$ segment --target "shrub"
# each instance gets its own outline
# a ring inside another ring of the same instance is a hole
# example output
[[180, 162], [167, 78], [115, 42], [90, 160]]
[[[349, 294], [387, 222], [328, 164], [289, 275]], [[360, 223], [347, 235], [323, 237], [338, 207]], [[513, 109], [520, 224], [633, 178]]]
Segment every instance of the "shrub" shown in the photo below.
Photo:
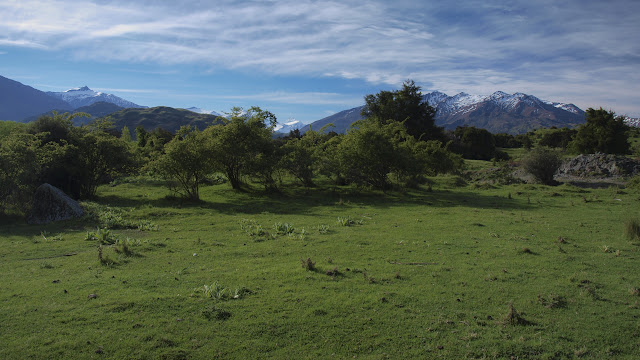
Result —
[[625, 224], [625, 236], [631, 241], [640, 241], [640, 220], [636, 219], [628, 219]]
[[553, 178], [554, 175], [560, 166], [562, 161], [557, 151], [542, 147], [540, 147], [533, 150], [527, 155], [523, 161], [523, 166], [526, 171], [535, 177], [537, 181], [547, 185], [555, 185], [556, 183]]

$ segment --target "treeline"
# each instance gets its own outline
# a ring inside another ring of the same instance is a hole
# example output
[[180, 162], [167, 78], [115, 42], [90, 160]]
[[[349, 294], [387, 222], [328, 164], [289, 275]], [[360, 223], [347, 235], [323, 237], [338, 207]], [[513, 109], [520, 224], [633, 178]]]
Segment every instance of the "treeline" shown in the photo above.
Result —
[[42, 117], [26, 126], [14, 126], [8, 131], [0, 132], [0, 211], [28, 213], [32, 194], [36, 187], [45, 182], [54, 185], [75, 199], [94, 198], [98, 186], [124, 175], [147, 174], [162, 177], [173, 194], [192, 200], [199, 200], [199, 187], [218, 173], [234, 189], [241, 189], [251, 182], [259, 184], [267, 191], [278, 191], [284, 185], [283, 178], [292, 178], [305, 187], [315, 187], [314, 181], [322, 177], [337, 185], [350, 184], [384, 190], [417, 186], [425, 181], [427, 176], [460, 171], [464, 165], [463, 158], [504, 160], [509, 157], [501, 148], [544, 146], [587, 152], [625, 153], [629, 151], [626, 126], [610, 111], [588, 109], [587, 123], [578, 129], [548, 129], [522, 135], [492, 134], [482, 128], [462, 127], [448, 133], [434, 124], [435, 109], [423, 102], [419, 87], [409, 80], [398, 91], [385, 91], [365, 97], [365, 119], [355, 123], [346, 134], [338, 134], [327, 129], [312, 129], [302, 135], [297, 130], [282, 138], [272, 138], [277, 118], [271, 113], [256, 107], [246, 110], [235, 108], [224, 122], [201, 130], [184, 126], [174, 134], [159, 128], [152, 131], [139, 127], [135, 129], [135, 141], [128, 127], [116, 132], [108, 118], [100, 119], [79, 128], [72, 125], [72, 119], [83, 114], [57, 114]]

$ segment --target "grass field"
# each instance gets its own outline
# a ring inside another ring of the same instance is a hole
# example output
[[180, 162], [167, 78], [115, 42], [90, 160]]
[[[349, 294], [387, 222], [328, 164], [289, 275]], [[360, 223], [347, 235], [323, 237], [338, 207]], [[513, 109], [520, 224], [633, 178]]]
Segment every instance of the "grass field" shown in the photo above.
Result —
[[[167, 190], [155, 182], [142, 180], [101, 187], [95, 202], [83, 204], [93, 213], [83, 219], [39, 226], [8, 219], [0, 228], [0, 359], [46, 358], [199, 359], [226, 358], [423, 358], [640, 358], [640, 242], [624, 237], [625, 221], [640, 216], [640, 192], [617, 189], [583, 189], [567, 185], [552, 187], [534, 185], [486, 186], [463, 185], [454, 177], [437, 177], [430, 188], [386, 194], [349, 188], [292, 189], [277, 195], [233, 191], [225, 184], [201, 188], [201, 203], [191, 204], [166, 198]], [[110, 232], [97, 231], [101, 224], [110, 226]]]

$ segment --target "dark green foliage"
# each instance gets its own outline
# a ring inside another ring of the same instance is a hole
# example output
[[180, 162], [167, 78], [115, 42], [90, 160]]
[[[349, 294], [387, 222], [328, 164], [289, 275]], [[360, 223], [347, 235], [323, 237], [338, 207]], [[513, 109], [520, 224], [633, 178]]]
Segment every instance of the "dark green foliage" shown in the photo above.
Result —
[[519, 148], [523, 146], [522, 142], [517, 139], [515, 135], [504, 133], [496, 133], [498, 134], [493, 134], [495, 146], [499, 148]]
[[214, 170], [214, 164], [212, 160], [213, 154], [211, 141], [202, 133], [196, 129], [194, 131], [189, 127], [184, 127], [178, 132], [181, 133], [164, 146], [164, 154], [151, 164], [152, 168], [165, 178], [170, 189], [174, 192], [190, 200], [199, 200], [199, 187], [202, 180]]
[[314, 169], [313, 169], [316, 158], [316, 147], [321, 140], [321, 136], [313, 130], [309, 130], [301, 137], [296, 136], [292, 137], [283, 145], [282, 150], [281, 165], [283, 169], [287, 171], [300, 181], [304, 186], [309, 187], [314, 185], [313, 181]]
[[339, 167], [346, 179], [359, 185], [365, 185], [380, 189], [388, 189], [390, 185], [388, 174], [402, 163], [407, 163], [403, 158], [404, 153], [397, 150], [390, 132], [392, 126], [398, 128], [392, 123], [388, 125], [381, 125], [377, 122], [365, 121], [356, 122], [358, 128], [350, 131], [345, 135], [343, 140], [337, 147], [337, 156]]
[[586, 124], [580, 126], [574, 140], [571, 145], [574, 150], [579, 153], [585, 154], [598, 152], [612, 154], [627, 154], [630, 150], [630, 145], [628, 139], [628, 132], [629, 128], [624, 122], [622, 117], [616, 117], [614, 112], [605, 110], [601, 108], [597, 110], [590, 108], [586, 112]]
[[559, 154], [555, 151], [548, 148], [538, 147], [531, 151], [523, 160], [523, 166], [526, 171], [531, 174], [540, 182], [547, 185], [554, 185], [555, 183], [553, 176], [560, 166], [562, 162]]
[[141, 148], [146, 146], [147, 141], [149, 136], [147, 131], [140, 125], [138, 125], [135, 129], [136, 138], [137, 144], [137, 146]]
[[542, 131], [542, 135], [538, 143], [539, 146], [551, 147], [552, 148], [560, 148], [566, 150], [568, 146], [571, 142], [577, 133], [577, 130], [571, 129], [565, 127], [560, 129], [554, 128], [547, 129]]
[[364, 117], [375, 121], [382, 125], [391, 122], [403, 123], [407, 133], [417, 139], [428, 140], [443, 140], [443, 135], [442, 128], [435, 126], [435, 116], [436, 110], [422, 99], [421, 88], [415, 84], [412, 80], [404, 81], [402, 89], [395, 91], [381, 91], [377, 94], [372, 94], [365, 96], [365, 100], [366, 104], [361, 113]]
[[515, 140], [522, 144], [522, 147], [528, 150], [532, 148], [533, 142], [532, 137], [532, 133], [528, 133], [526, 134], [519, 134], [515, 136]]
[[451, 148], [456, 152], [460, 154], [465, 158], [469, 159], [488, 160], [492, 159], [496, 150], [496, 147], [493, 135], [488, 130], [472, 127], [468, 127], [458, 127], [454, 132], [454, 146]]
[[213, 160], [219, 170], [225, 173], [233, 189], [240, 189], [243, 176], [251, 175], [264, 185], [265, 189], [273, 191], [276, 187], [276, 182], [273, 175], [278, 163], [276, 148], [271, 138], [272, 130], [276, 123], [276, 118], [272, 113], [253, 106], [249, 111], [245, 112], [240, 108], [234, 108], [229, 121], [224, 125], [218, 125], [207, 128], [204, 132], [212, 141]]

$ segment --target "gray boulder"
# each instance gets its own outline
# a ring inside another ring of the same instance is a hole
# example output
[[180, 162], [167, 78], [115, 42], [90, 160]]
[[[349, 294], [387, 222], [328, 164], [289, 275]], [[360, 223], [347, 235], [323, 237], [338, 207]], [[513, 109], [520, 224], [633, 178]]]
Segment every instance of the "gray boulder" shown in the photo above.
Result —
[[628, 176], [633, 176], [640, 173], [640, 161], [623, 156], [597, 153], [595, 154], [580, 155], [570, 160], [565, 161], [558, 170], [557, 175], [562, 176], [572, 176], [586, 178], [602, 178]]
[[79, 203], [72, 199], [61, 190], [49, 184], [45, 183], [37, 188], [34, 195], [32, 211], [28, 219], [28, 223], [33, 224], [46, 224], [52, 222], [71, 219], [79, 217], [83, 215], [83, 211]]

